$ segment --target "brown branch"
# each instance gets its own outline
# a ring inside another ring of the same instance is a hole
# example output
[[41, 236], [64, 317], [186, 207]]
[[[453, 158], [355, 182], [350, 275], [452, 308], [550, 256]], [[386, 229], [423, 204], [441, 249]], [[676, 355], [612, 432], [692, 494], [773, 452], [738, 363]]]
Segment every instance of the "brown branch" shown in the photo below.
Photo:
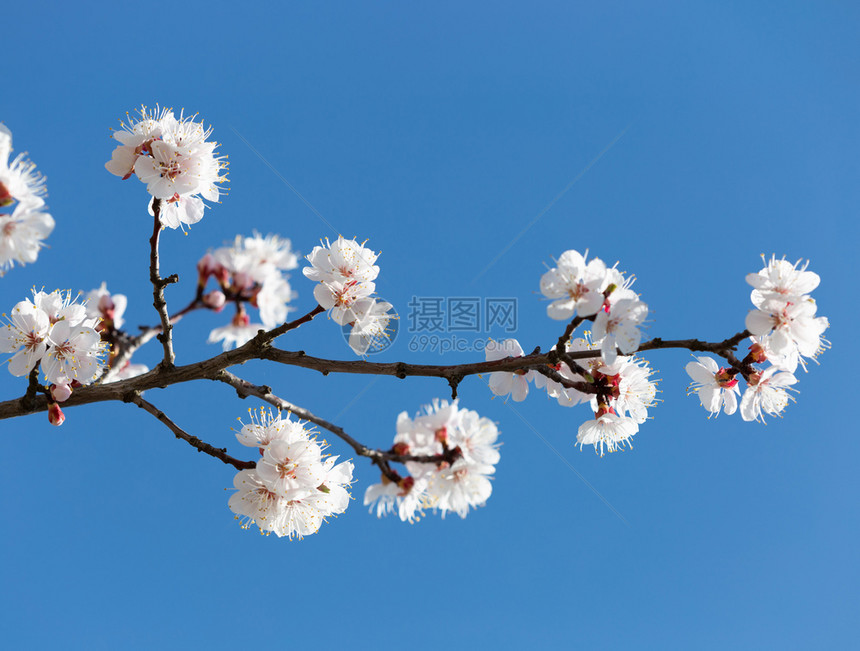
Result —
[[163, 200], [155, 198], [152, 205], [152, 211], [154, 215], [154, 224], [153, 233], [150, 239], [150, 281], [153, 286], [153, 305], [158, 313], [161, 321], [161, 333], [157, 335], [163, 346], [164, 354], [162, 365], [167, 368], [172, 367], [175, 362], [171, 332], [173, 326], [169, 317], [164, 293], [164, 289], [167, 285], [177, 282], [179, 278], [175, 274], [166, 278], [161, 277], [159, 271], [158, 242], [162, 227], [159, 216], [163, 205]]
[[[409, 364], [403, 362], [379, 363], [361, 360], [343, 361], [308, 356], [302, 351], [286, 351], [271, 347], [264, 336], [262, 344], [256, 337], [244, 345], [203, 361], [183, 366], [166, 367], [161, 365], [146, 374], [125, 380], [80, 388], [64, 403], [64, 407], [113, 400], [123, 400], [128, 393], [202, 379], [213, 379], [223, 369], [254, 359], [267, 359], [279, 363], [316, 370], [323, 374], [338, 373], [383, 375], [405, 378], [409, 376], [439, 377], [449, 381], [480, 373], [536, 369], [553, 363], [547, 354], [534, 353], [526, 356], [499, 360], [446, 366]], [[733, 347], [750, 334], [745, 331], [721, 342], [703, 342], [697, 339], [677, 340], [654, 339], [641, 345], [638, 352], [657, 349], [678, 348], [714, 353], [728, 359]], [[47, 409], [47, 402], [43, 396], [37, 396], [31, 408], [24, 409], [19, 398], [0, 403], [0, 420]], [[600, 351], [579, 351], [567, 354], [573, 359], [598, 358]], [[279, 328], [291, 329], [291, 325], [308, 320], [307, 315]]]
[[231, 465], [239, 470], [256, 468], [256, 462], [238, 460], [227, 454], [226, 448], [217, 448], [184, 431], [177, 425], [162, 411], [141, 397], [139, 393], [133, 392], [126, 397], [126, 402], [131, 402], [154, 416], [171, 430], [177, 438], [185, 441], [200, 452], [205, 453], [220, 460], [227, 465]]
[[351, 446], [357, 455], [369, 458], [387, 476], [395, 481], [387, 462], [395, 462], [400, 463], [411, 462], [428, 463], [437, 464], [444, 461], [452, 463], [458, 455], [453, 449], [441, 455], [420, 455], [398, 454], [393, 452], [370, 448], [356, 440], [341, 428], [317, 416], [308, 410], [293, 404], [273, 394], [270, 387], [265, 385], [255, 385], [227, 371], [222, 371], [211, 379], [223, 382], [233, 387], [236, 391], [238, 396], [243, 399], [249, 396], [254, 396], [274, 406], [278, 409], [291, 412], [299, 418], [310, 422], [334, 434]]

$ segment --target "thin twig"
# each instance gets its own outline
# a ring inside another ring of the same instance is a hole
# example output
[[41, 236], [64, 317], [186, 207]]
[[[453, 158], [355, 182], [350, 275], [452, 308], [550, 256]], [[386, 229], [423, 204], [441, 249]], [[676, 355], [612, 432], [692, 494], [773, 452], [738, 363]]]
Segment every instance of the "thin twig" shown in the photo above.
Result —
[[200, 452], [205, 453], [220, 460], [224, 463], [232, 466], [239, 470], [256, 468], [255, 462], [238, 460], [227, 454], [226, 448], [217, 448], [186, 432], [177, 425], [162, 411], [141, 397], [139, 393], [132, 392], [126, 400], [135, 404], [154, 416], [171, 430], [177, 438], [185, 441]]
[[156, 336], [162, 343], [164, 351], [164, 357], [162, 363], [164, 367], [173, 367], [175, 360], [175, 355], [173, 349], [171, 332], [173, 327], [168, 313], [164, 292], [164, 288], [168, 285], [177, 282], [179, 278], [175, 274], [166, 278], [161, 277], [159, 271], [159, 262], [158, 249], [159, 237], [162, 227], [159, 216], [163, 205], [163, 199], [153, 199], [152, 210], [154, 217], [154, 224], [153, 233], [150, 239], [150, 281], [153, 286], [153, 304], [160, 317], [162, 332]]

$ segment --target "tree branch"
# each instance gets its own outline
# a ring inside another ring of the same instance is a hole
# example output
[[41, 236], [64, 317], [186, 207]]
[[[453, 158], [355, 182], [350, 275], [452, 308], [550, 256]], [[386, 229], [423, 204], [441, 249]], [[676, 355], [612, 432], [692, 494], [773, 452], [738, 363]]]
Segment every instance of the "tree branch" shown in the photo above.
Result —
[[[113, 400], [124, 400], [128, 393], [202, 379], [214, 379], [221, 370], [254, 359], [266, 359], [283, 364], [316, 370], [325, 375], [336, 373], [383, 375], [404, 378], [409, 376], [438, 377], [458, 382], [465, 376], [499, 371], [508, 372], [535, 369], [555, 363], [548, 354], [534, 353], [526, 356], [499, 360], [445, 366], [437, 365], [407, 364], [403, 362], [381, 363], [358, 360], [347, 361], [326, 359], [309, 356], [302, 351], [286, 351], [271, 347], [264, 332], [264, 337], [258, 336], [238, 348], [203, 361], [183, 366], [160, 366], [143, 375], [117, 382], [81, 387], [64, 403], [64, 407]], [[696, 339], [676, 340], [653, 339], [641, 345], [637, 352], [659, 349], [680, 348], [711, 353], [730, 359], [733, 350], [749, 333], [744, 331], [720, 342], [704, 342]], [[20, 398], [0, 403], [0, 420], [47, 409], [47, 400], [42, 396], [36, 396], [31, 408], [24, 409]], [[597, 358], [601, 353], [595, 350], [567, 353], [573, 359]], [[316, 308], [307, 315], [278, 328], [288, 330], [310, 319]]]
[[162, 342], [164, 353], [162, 364], [165, 367], [172, 367], [175, 362], [175, 355], [173, 349], [171, 332], [172, 326], [168, 312], [164, 293], [164, 289], [167, 285], [177, 282], [179, 277], [174, 274], [165, 279], [160, 277], [159, 268], [158, 246], [159, 238], [162, 227], [159, 219], [164, 200], [153, 198], [152, 211], [154, 215], [154, 224], [153, 233], [150, 239], [150, 280], [153, 286], [153, 304], [161, 319], [161, 333], [156, 336]]
[[200, 452], [206, 453], [239, 470], [256, 468], [256, 462], [238, 460], [227, 454], [226, 448], [217, 448], [184, 431], [177, 425], [162, 411], [141, 397], [139, 393], [133, 392], [126, 397], [126, 402], [131, 402], [153, 415], [171, 430], [177, 438], [185, 441]]

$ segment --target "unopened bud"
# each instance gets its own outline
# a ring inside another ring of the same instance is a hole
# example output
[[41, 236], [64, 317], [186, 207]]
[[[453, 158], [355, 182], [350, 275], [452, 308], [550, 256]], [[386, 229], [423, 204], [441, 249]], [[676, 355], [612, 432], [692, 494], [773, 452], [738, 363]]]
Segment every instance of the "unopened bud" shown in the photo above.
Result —
[[402, 442], [396, 442], [392, 447], [392, 452], [397, 455], [408, 455], [410, 451], [410, 447], [408, 443]]
[[15, 201], [11, 194], [4, 184], [0, 181], [0, 207], [9, 206]]
[[727, 388], [732, 388], [738, 384], [735, 371], [724, 368], [726, 367], [721, 367], [715, 375], [715, 379], [720, 387]]
[[407, 476], [399, 481], [398, 485], [401, 490], [398, 496], [404, 497], [409, 494], [413, 487], [415, 483], [415, 479], [411, 476]]
[[217, 263], [214, 257], [211, 253], [207, 253], [197, 262], [198, 278], [198, 283], [200, 287], [204, 287], [209, 277], [209, 276], [215, 274], [219, 265]]
[[755, 343], [750, 347], [750, 351], [748, 356], [752, 362], [757, 363], [762, 363], [768, 360], [767, 359], [766, 353], [764, 348], [760, 343]]
[[49, 421], [52, 425], [57, 426], [62, 425], [65, 419], [64, 414], [61, 409], [57, 403], [50, 403], [48, 414]]
[[214, 290], [204, 295], [202, 299], [205, 306], [216, 311], [222, 310], [226, 302], [226, 297], [224, 293], [219, 290]]
[[72, 395], [72, 387], [68, 384], [52, 384], [50, 388], [51, 397], [58, 403], [66, 401]]

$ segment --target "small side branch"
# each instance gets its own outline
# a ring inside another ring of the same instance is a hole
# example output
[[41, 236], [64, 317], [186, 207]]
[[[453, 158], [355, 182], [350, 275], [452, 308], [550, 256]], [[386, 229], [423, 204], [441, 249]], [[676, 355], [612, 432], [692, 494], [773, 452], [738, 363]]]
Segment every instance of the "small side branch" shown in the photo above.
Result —
[[231, 465], [239, 470], [256, 468], [255, 462], [237, 460], [226, 453], [226, 448], [217, 448], [186, 432], [177, 425], [162, 411], [144, 399], [136, 392], [127, 397], [127, 401], [135, 404], [154, 416], [172, 431], [177, 438], [185, 441], [200, 452], [202, 452], [221, 460], [225, 464]]
[[161, 319], [161, 333], [157, 335], [163, 346], [164, 356], [162, 364], [166, 367], [172, 367], [176, 361], [172, 343], [172, 324], [168, 313], [164, 290], [167, 285], [177, 282], [179, 278], [175, 275], [164, 278], [160, 277], [158, 249], [159, 237], [162, 227], [160, 220], [160, 213], [164, 201], [160, 199], [153, 199], [152, 210], [154, 217], [154, 224], [153, 233], [150, 239], [150, 280], [153, 286], [153, 304]]

